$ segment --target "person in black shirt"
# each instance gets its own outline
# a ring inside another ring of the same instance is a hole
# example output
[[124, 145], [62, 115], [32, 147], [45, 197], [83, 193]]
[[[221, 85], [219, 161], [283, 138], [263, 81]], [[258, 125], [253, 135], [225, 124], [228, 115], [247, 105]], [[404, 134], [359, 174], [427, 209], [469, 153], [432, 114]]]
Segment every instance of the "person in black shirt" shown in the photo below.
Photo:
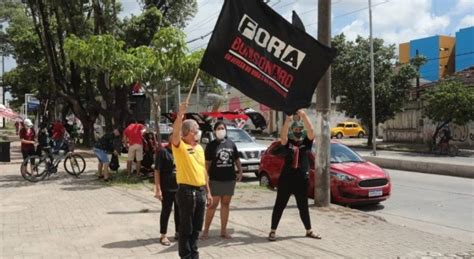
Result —
[[306, 230], [306, 236], [312, 238], [321, 239], [320, 235], [314, 233], [311, 228], [311, 224], [308, 206], [308, 200], [307, 196], [310, 165], [308, 156], [311, 151], [314, 138], [314, 133], [312, 125], [304, 110], [300, 110], [296, 113], [301, 119], [297, 121], [293, 121], [290, 128], [290, 123], [293, 119], [291, 115], [287, 117], [282, 128], [280, 138], [281, 146], [275, 150], [275, 153], [280, 154], [285, 156], [285, 162], [278, 182], [277, 195], [272, 214], [271, 230], [268, 238], [271, 242], [276, 240], [276, 231], [283, 212], [287, 205], [289, 199], [292, 193], [295, 197], [300, 216]]
[[[201, 239], [207, 239], [210, 226], [217, 207], [221, 202], [221, 207], [220, 211], [221, 215], [221, 228], [220, 237], [228, 239], [232, 238], [227, 232], [227, 225], [229, 214], [230, 203], [235, 190], [236, 179], [240, 181], [242, 177], [242, 169], [238, 151], [234, 142], [226, 137], [227, 130], [226, 125], [220, 121], [214, 125], [214, 132], [217, 138], [207, 145], [205, 150], [206, 168], [209, 175], [210, 182], [209, 182], [213, 200], [212, 205], [207, 209], [205, 219], [205, 227]], [[235, 166], [238, 170], [238, 174], [236, 177]]]
[[174, 203], [175, 238], [176, 239], [178, 238], [179, 214], [178, 206], [175, 198], [178, 187], [176, 179], [176, 170], [172, 154], [171, 143], [164, 147], [158, 145], [159, 149], [156, 155], [155, 164], [155, 197], [162, 202], [162, 210], [160, 216], [160, 244], [170, 247], [171, 243], [167, 237], [167, 233], [168, 223], [172, 208]]
[[109, 162], [110, 164], [109, 154], [113, 154], [117, 156], [119, 155], [122, 147], [120, 138], [121, 134], [118, 128], [115, 128], [112, 133], [107, 133], [102, 136], [97, 142], [94, 147], [93, 150], [99, 161], [98, 170], [98, 175], [99, 179], [102, 178], [107, 182], [109, 181]]

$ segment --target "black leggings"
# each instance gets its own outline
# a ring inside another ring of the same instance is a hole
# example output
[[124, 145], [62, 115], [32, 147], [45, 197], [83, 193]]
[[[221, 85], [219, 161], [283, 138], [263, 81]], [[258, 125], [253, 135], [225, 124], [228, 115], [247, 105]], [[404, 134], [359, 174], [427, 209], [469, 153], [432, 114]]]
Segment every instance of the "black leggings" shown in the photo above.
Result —
[[287, 173], [285, 172], [280, 175], [278, 186], [277, 195], [275, 203], [272, 214], [272, 218], [271, 229], [277, 229], [280, 220], [284, 210], [286, 207], [288, 202], [291, 195], [294, 194], [301, 219], [303, 223], [306, 230], [311, 229], [311, 224], [308, 205], [308, 199], [307, 195], [308, 185], [307, 173], [299, 172], [295, 172]]
[[176, 201], [176, 192], [170, 192], [164, 191], [162, 194], [163, 198], [162, 203], [162, 210], [160, 216], [160, 232], [161, 234], [165, 234], [167, 233], [168, 223], [171, 212], [174, 203], [174, 213], [175, 229], [176, 233], [178, 232], [179, 220], [179, 212]]

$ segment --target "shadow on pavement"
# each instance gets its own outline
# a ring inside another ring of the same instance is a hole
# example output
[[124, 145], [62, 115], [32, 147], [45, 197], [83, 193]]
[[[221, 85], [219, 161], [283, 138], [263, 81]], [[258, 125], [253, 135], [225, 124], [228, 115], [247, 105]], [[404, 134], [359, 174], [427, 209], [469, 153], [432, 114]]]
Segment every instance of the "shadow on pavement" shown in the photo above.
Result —
[[98, 180], [94, 170], [88, 170], [90, 171], [86, 171], [77, 178], [73, 176], [70, 176], [71, 180], [61, 182], [60, 184], [68, 187], [62, 187], [61, 190], [70, 191], [75, 191], [94, 190], [106, 187], [108, 186], [102, 182]]
[[152, 244], [159, 243], [159, 238], [153, 238], [149, 239], [142, 239], [130, 240], [114, 242], [102, 245], [103, 248], [112, 249], [118, 248], [127, 249], [135, 248], [144, 246]]
[[366, 212], [370, 212], [382, 210], [386, 207], [385, 206], [381, 204], [373, 204], [371, 205], [365, 205], [351, 206], [352, 209], [354, 209]]
[[256, 176], [252, 176], [246, 175], [244, 174], [242, 178], [242, 181], [240, 182], [248, 183], [246, 182], [251, 182], [258, 181], [258, 178]]
[[[230, 210], [233, 211], [252, 211], [263, 210], [267, 210], [271, 212], [273, 210], [273, 206], [257, 207], [233, 207], [232, 204]], [[287, 204], [286, 209], [293, 208], [297, 208], [297, 206], [295, 205], [288, 205]], [[221, 209], [219, 209], [220, 207], [219, 206], [217, 210], [219, 211]]]
[[143, 210], [127, 211], [115, 211], [107, 212], [107, 214], [114, 215], [125, 215], [136, 214], [153, 213], [158, 213], [162, 211], [160, 210], [153, 210], [145, 209], [147, 210]]
[[[267, 238], [267, 234], [257, 235], [251, 233], [246, 231], [242, 231], [234, 232], [233, 229], [229, 229], [230, 234], [234, 236], [232, 239], [226, 239], [219, 237], [219, 230], [211, 230], [209, 233], [209, 239], [205, 240], [198, 240], [198, 247], [200, 248], [207, 247], [211, 246], [221, 248], [243, 246], [251, 244], [253, 245], [263, 243], [270, 243]], [[308, 238], [303, 235], [299, 236], [279, 236], [277, 233], [277, 242], [287, 240], [301, 239]], [[168, 247], [163, 247], [165, 248], [161, 251], [157, 254], [164, 253], [169, 253], [174, 251], [178, 252], [178, 246], [177, 242], [173, 245], [172, 241], [172, 246]], [[234, 235], [237, 234], [238, 236]]]

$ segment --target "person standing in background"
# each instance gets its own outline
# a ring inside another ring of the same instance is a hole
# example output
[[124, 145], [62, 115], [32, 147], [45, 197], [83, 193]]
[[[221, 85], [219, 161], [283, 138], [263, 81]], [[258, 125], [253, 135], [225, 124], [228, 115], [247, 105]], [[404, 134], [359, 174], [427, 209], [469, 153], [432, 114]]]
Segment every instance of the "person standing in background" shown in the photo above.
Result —
[[132, 163], [136, 158], [136, 173], [138, 177], [140, 174], [141, 166], [141, 162], [143, 159], [143, 140], [142, 136], [146, 129], [144, 125], [135, 121], [128, 125], [128, 127], [124, 130], [123, 137], [123, 144], [128, 148], [127, 169], [128, 175], [130, 178], [132, 171]]
[[[227, 226], [230, 208], [230, 203], [235, 190], [236, 182], [241, 180], [243, 173], [239, 157], [239, 153], [235, 144], [233, 141], [227, 138], [227, 126], [221, 121], [217, 121], [214, 126], [214, 131], [216, 138], [206, 146], [205, 154], [206, 160], [206, 169], [209, 175], [210, 182], [209, 183], [213, 199], [212, 205], [206, 210], [205, 227], [203, 232], [202, 239], [208, 239], [209, 229], [213, 219], [217, 206], [221, 204], [220, 212], [221, 220], [221, 228], [220, 235], [222, 238], [229, 239], [233, 237], [227, 232]], [[237, 168], [238, 171], [237, 178], [235, 168]]]
[[155, 161], [155, 173], [154, 177], [155, 183], [155, 197], [162, 202], [162, 208], [160, 216], [160, 244], [167, 246], [172, 245], [167, 237], [167, 231], [168, 223], [172, 208], [174, 204], [175, 237], [175, 239], [178, 239], [179, 225], [179, 211], [176, 200], [176, 195], [178, 188], [176, 177], [176, 169], [172, 153], [171, 140], [172, 135], [170, 135], [169, 143], [163, 148], [160, 144]]

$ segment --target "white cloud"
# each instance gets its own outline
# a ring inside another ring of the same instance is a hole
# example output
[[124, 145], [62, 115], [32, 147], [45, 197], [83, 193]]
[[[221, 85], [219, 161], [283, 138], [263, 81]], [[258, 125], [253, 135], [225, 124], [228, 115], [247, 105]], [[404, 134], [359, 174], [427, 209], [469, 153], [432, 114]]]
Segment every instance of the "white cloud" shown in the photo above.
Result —
[[[426, 37], [438, 34], [445, 31], [450, 23], [450, 19], [447, 15], [437, 16], [432, 13], [432, 2], [428, 0], [401, 0], [393, 1], [394, 0], [373, 7], [372, 11], [373, 19], [373, 31], [374, 37], [382, 38], [387, 43], [392, 44], [396, 44], [408, 41], [414, 39]], [[353, 21], [348, 25], [342, 28], [340, 32], [345, 33], [350, 40], [354, 39], [358, 34], [365, 37], [369, 35], [368, 31], [369, 25], [368, 11], [366, 12], [360, 12], [357, 19]]]
[[474, 26], [474, 15], [467, 15], [463, 18], [462, 18], [457, 27], [457, 29], [456, 31], [462, 28], [471, 27], [469, 26]]
[[458, 1], [455, 6], [454, 6], [450, 12], [451, 14], [456, 15], [468, 13], [471, 13], [472, 15], [474, 8], [474, 1], [470, 0], [458, 0]]

